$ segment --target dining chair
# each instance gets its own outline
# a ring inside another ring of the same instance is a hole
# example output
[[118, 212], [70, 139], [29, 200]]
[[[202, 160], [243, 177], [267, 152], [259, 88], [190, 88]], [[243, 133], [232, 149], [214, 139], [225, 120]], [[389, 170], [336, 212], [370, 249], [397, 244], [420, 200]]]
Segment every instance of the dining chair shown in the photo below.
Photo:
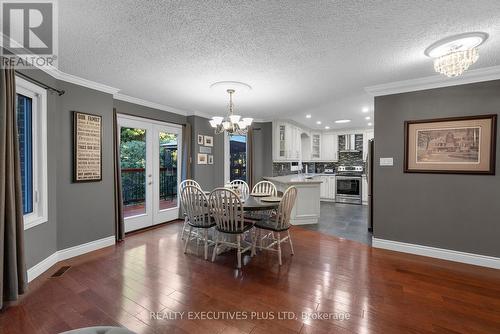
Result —
[[[291, 185], [285, 192], [278, 207], [276, 214], [266, 219], [254, 222], [257, 230], [259, 244], [257, 248], [262, 250], [277, 251], [280, 267], [282, 264], [282, 253], [281, 244], [284, 242], [288, 242], [290, 246], [292, 255], [294, 254], [293, 245], [289, 230], [291, 225], [290, 222], [291, 215], [297, 196], [297, 188]], [[263, 237], [262, 232], [266, 230], [269, 234], [265, 236], [270, 243], [264, 247], [263, 242]]]
[[[208, 245], [211, 243], [208, 237], [208, 230], [216, 225], [211, 217], [207, 197], [203, 191], [198, 187], [194, 186], [186, 186], [181, 192], [181, 197], [187, 218], [187, 222], [189, 226], [189, 231], [187, 239], [185, 240], [184, 253], [186, 253], [189, 242], [190, 242], [193, 228], [200, 230], [202, 228], [203, 233], [201, 238], [204, 243], [204, 257], [206, 261], [208, 258]], [[200, 239], [200, 236], [199, 234], [195, 236], [196, 241]]]
[[[184, 188], [188, 186], [195, 186], [201, 189], [201, 187], [197, 181], [191, 179], [187, 179], [182, 181], [179, 185], [179, 193], [181, 193]], [[187, 231], [188, 233], [189, 228], [187, 215], [186, 216], [185, 211], [182, 200], [181, 198], [181, 206], [183, 211], [184, 217], [184, 221], [181, 234], [181, 240], [184, 240], [184, 236]]]
[[275, 185], [272, 182], [268, 181], [260, 181], [252, 188], [252, 192], [250, 193], [266, 194], [269, 196], [276, 196], [277, 194], [277, 189]]
[[[218, 251], [219, 245], [223, 245], [228, 247], [237, 249], [237, 268], [241, 269], [241, 254], [251, 249], [251, 257], [255, 252], [255, 248], [254, 223], [245, 219], [242, 201], [239, 195], [232, 190], [225, 188], [217, 188], [211, 192], [209, 196], [210, 212], [215, 221], [216, 226], [215, 245], [212, 257], [212, 262], [214, 262]], [[245, 232], [250, 232], [250, 243], [243, 247], [246, 242], [243, 237]], [[236, 235], [236, 243], [230, 240]], [[221, 235], [228, 237], [224, 240]]]
[[245, 181], [241, 180], [234, 180], [230, 182], [230, 183], [232, 187], [238, 189], [239, 192], [241, 196], [241, 198], [246, 198], [249, 196], [249, 192], [250, 193], [248, 184]]

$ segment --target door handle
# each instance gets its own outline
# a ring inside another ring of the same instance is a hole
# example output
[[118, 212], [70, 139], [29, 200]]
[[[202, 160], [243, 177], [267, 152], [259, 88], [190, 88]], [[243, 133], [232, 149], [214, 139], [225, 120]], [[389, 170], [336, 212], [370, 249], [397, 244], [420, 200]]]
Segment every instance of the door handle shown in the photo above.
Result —
[[149, 183], [148, 181], [148, 185], [152, 185], [153, 182], [151, 180]]

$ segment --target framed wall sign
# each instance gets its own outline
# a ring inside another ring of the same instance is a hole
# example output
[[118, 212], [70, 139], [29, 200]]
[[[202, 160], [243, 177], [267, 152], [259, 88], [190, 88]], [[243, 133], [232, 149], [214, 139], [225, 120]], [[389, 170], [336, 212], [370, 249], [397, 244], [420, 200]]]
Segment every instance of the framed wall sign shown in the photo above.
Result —
[[94, 115], [75, 111], [73, 114], [73, 182], [97, 182], [102, 180], [102, 117], [98, 115]]
[[469, 174], [495, 174], [496, 144], [497, 115], [485, 115], [481, 116], [458, 117], [427, 120], [405, 121], [405, 156], [404, 173], [446, 173]]

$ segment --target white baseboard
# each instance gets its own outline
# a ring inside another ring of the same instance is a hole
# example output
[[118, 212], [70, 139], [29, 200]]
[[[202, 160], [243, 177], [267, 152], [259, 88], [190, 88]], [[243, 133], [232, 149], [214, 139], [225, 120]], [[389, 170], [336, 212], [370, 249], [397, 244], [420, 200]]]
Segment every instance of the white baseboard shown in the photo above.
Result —
[[100, 239], [83, 244], [57, 251], [48, 257], [32, 267], [28, 269], [27, 274], [28, 278], [28, 282], [30, 282], [37, 277], [43, 273], [58, 262], [74, 257], [81, 255], [106, 247], [110, 246], [115, 244], [115, 236], [112, 236]]
[[380, 248], [418, 255], [425, 256], [447, 260], [469, 264], [492, 268], [496, 269], [500, 269], [500, 258], [476, 254], [457, 251], [426, 246], [406, 243], [389, 240], [374, 238], [373, 236], [372, 241], [372, 246], [376, 248]]

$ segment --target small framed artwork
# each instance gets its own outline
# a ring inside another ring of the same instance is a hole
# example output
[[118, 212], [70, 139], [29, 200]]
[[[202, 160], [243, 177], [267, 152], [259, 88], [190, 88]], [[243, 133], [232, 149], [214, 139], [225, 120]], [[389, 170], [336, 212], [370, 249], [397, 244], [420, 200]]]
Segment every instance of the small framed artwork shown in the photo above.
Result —
[[75, 183], [90, 182], [98, 182], [102, 180], [102, 116], [74, 111], [73, 114], [73, 175], [72, 180]]
[[204, 136], [204, 145], [209, 147], [213, 147], [213, 136]]
[[427, 120], [405, 121], [405, 152], [404, 173], [445, 173], [468, 174], [495, 174], [496, 142], [497, 114], [490, 115], [447, 118]]
[[208, 164], [212, 165], [214, 163], [213, 156], [214, 155], [208, 155]]
[[197, 158], [197, 163], [201, 165], [206, 165], [207, 163], [207, 154], [198, 153]]
[[204, 136], [202, 135], [198, 135], [197, 137], [197, 141], [198, 145], [204, 145]]

